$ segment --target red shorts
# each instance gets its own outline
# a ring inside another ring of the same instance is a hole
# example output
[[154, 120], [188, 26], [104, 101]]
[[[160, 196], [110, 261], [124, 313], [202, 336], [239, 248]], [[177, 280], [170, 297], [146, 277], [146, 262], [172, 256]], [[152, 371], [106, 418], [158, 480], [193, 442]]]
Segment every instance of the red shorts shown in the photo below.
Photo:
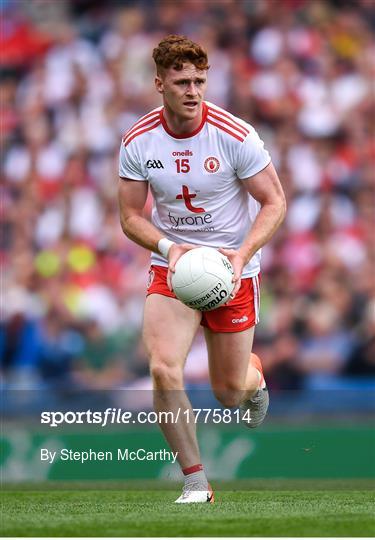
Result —
[[[216, 333], [225, 332], [239, 332], [252, 327], [259, 322], [259, 305], [260, 299], [259, 280], [259, 276], [242, 279], [241, 285], [240, 289], [235, 298], [226, 305], [220, 307], [212, 311], [202, 312], [202, 316], [201, 325]], [[176, 298], [175, 294], [169, 290], [167, 283], [167, 268], [165, 267], [152, 265], [149, 272], [149, 281], [147, 289], [147, 296], [153, 294], [158, 294], [172, 298]]]

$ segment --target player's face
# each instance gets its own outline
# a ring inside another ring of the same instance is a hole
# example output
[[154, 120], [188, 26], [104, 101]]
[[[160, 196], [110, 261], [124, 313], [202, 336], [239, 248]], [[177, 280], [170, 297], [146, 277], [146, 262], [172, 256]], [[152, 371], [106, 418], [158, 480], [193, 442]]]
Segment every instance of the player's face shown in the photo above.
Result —
[[156, 77], [155, 83], [158, 91], [163, 95], [164, 105], [170, 109], [172, 113], [186, 120], [192, 120], [201, 112], [201, 108], [207, 84], [207, 75], [206, 70], [200, 70], [190, 63], [184, 63], [182, 70], [178, 71], [172, 68], [165, 69], [162, 75]]

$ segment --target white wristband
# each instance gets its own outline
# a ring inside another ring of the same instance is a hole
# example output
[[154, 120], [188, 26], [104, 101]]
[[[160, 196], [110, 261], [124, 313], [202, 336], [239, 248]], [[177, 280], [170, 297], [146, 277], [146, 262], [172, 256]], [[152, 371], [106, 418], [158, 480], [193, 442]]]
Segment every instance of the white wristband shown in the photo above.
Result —
[[158, 249], [161, 254], [162, 255], [167, 259], [168, 258], [168, 254], [171, 247], [174, 243], [166, 238], [163, 238], [159, 240], [158, 245]]

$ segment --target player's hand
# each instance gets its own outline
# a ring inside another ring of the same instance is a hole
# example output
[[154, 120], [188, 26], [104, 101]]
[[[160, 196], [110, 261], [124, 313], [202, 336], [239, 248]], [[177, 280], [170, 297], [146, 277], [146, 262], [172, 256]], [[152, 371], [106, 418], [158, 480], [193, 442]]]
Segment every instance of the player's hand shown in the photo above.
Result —
[[241, 286], [241, 277], [243, 269], [246, 263], [246, 261], [239, 251], [231, 249], [220, 248], [219, 252], [226, 256], [232, 264], [234, 274], [232, 280], [234, 284], [234, 288], [231, 294], [230, 298], [233, 300], [238, 292]]
[[172, 291], [172, 282], [171, 284], [172, 275], [175, 271], [175, 266], [179, 258], [188, 251], [196, 248], [200, 246], [191, 244], [187, 243], [179, 244], [174, 243], [171, 247], [168, 254], [168, 260], [169, 264], [168, 268], [167, 281], [168, 288]]

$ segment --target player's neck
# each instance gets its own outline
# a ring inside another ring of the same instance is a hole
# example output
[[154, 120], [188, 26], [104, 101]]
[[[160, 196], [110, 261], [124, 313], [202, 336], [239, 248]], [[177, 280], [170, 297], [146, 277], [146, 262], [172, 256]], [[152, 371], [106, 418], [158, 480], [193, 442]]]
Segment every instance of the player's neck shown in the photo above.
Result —
[[169, 130], [177, 135], [191, 133], [198, 129], [202, 121], [203, 109], [202, 104], [199, 110], [197, 115], [192, 119], [188, 119], [184, 118], [177, 114], [165, 104], [163, 112], [163, 116], [168, 126]]

